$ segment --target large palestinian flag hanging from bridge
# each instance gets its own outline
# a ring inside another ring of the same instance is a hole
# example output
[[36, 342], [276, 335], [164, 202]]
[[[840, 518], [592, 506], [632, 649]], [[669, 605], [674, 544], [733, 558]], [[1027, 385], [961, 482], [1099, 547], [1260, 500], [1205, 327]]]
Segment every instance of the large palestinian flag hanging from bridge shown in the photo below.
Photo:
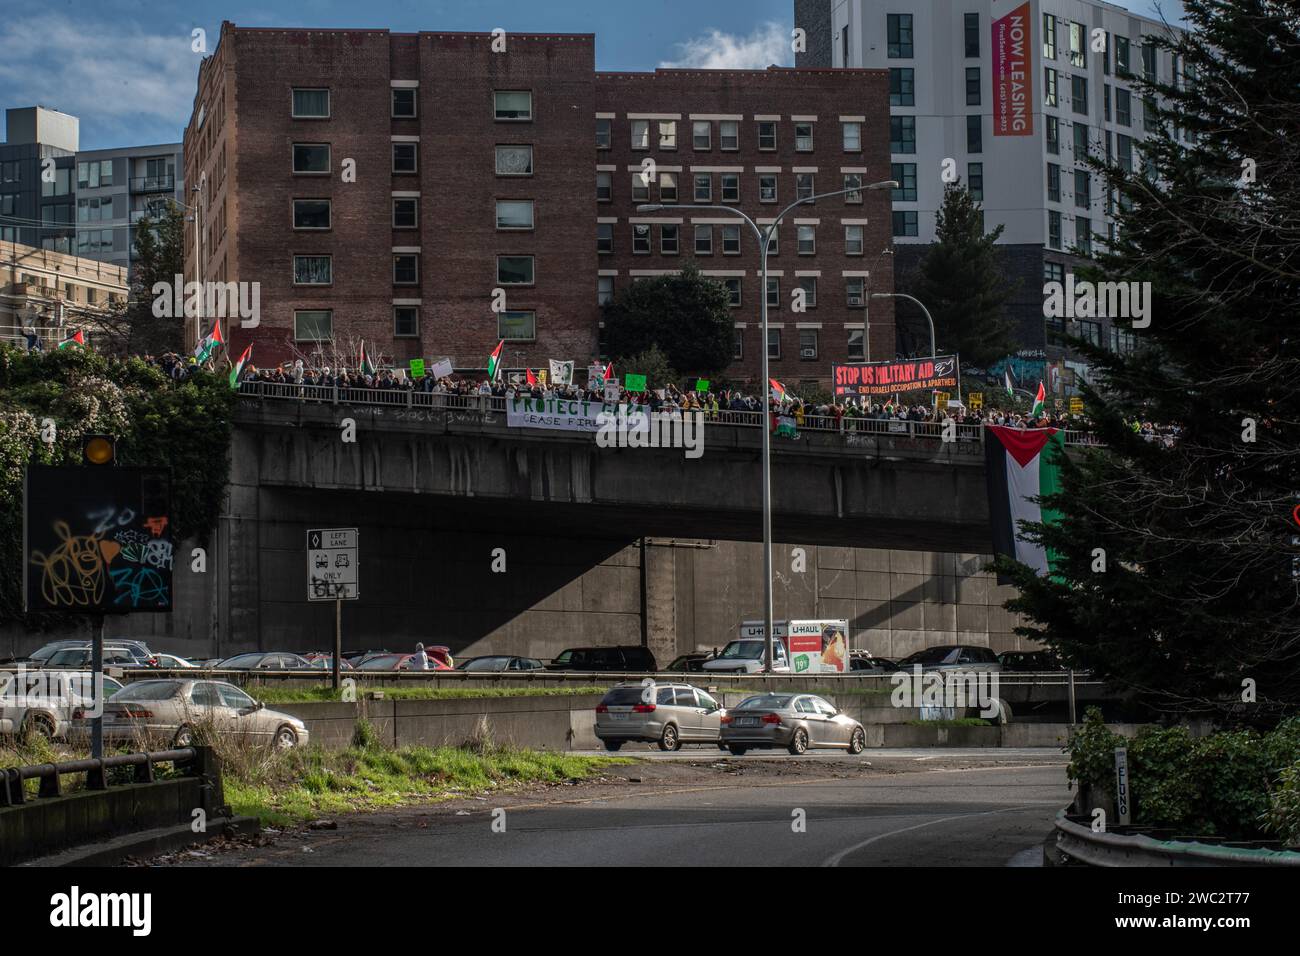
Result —
[[1047, 575], [1052, 557], [1040, 543], [1022, 538], [1021, 522], [1057, 523], [1059, 513], [1041, 507], [1036, 499], [1060, 491], [1060, 468], [1055, 463], [1055, 457], [1063, 442], [1064, 434], [1056, 429], [1022, 429], [990, 425], [985, 428], [986, 471], [994, 554], [1008, 556], [1037, 570], [1040, 575]]

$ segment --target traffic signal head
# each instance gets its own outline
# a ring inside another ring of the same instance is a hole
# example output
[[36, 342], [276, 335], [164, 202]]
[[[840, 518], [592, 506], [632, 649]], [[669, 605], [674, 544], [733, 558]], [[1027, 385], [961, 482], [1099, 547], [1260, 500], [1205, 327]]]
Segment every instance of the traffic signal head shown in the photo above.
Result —
[[98, 466], [115, 464], [115, 441], [111, 436], [103, 435], [86, 435], [83, 440], [83, 459], [85, 464]]

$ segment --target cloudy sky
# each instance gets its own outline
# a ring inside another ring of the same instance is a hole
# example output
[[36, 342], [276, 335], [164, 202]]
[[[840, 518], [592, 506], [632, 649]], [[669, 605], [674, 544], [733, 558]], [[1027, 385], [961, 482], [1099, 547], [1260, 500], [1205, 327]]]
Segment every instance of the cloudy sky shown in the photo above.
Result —
[[[0, 109], [41, 104], [80, 116], [83, 149], [178, 141], [190, 112], [199, 55], [191, 51], [191, 31], [202, 27], [214, 46], [223, 18], [244, 26], [386, 28], [397, 32], [436, 29], [596, 33], [599, 70], [646, 70], [661, 66], [696, 66], [714, 68], [761, 68], [773, 63], [792, 64], [788, 41], [793, 18], [793, 0], [492, 0], [226, 0], [44, 0], [39, 4], [14, 4], [0, 21]], [[1121, 0], [1135, 12], [1152, 13], [1158, 2], [1171, 18], [1182, 12], [1177, 0]]]

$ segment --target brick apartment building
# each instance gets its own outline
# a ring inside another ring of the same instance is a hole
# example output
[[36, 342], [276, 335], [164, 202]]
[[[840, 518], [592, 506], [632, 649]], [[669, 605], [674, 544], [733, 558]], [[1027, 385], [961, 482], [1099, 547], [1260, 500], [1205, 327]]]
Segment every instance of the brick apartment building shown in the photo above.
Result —
[[[691, 261], [731, 287], [740, 342], [731, 377], [755, 377], [759, 363], [758, 241], [723, 211], [670, 210], [638, 215], [638, 203], [677, 201], [734, 205], [762, 223], [803, 191], [827, 192], [890, 178], [886, 70], [820, 70], [595, 72], [593, 35], [509, 34], [505, 52], [494, 52], [491, 34], [246, 29], [225, 23], [217, 51], [204, 61], [184, 143], [185, 175], [197, 213], [201, 270], [206, 282], [260, 282], [261, 317], [256, 329], [228, 323], [231, 353], [253, 341], [255, 365], [275, 364], [330, 338], [344, 357], [361, 341], [387, 364], [449, 356], [458, 370], [482, 369], [499, 339], [506, 339], [505, 367], [545, 367], [548, 358], [574, 359], [579, 369], [600, 352], [600, 303], [639, 276], [674, 271]], [[784, 220], [770, 264], [773, 376], [794, 382], [828, 378], [831, 363], [866, 356], [894, 355], [893, 311], [887, 299], [867, 306], [870, 291], [893, 291], [889, 195], [866, 191], [799, 208]], [[648, 156], [655, 162], [655, 179], [643, 191], [634, 177]], [[193, 232], [187, 236], [186, 277], [195, 276]], [[792, 312], [792, 291], [804, 286], [807, 311]], [[505, 290], [505, 311], [493, 312], [493, 289]], [[191, 340], [211, 324], [205, 319], [187, 329]]]

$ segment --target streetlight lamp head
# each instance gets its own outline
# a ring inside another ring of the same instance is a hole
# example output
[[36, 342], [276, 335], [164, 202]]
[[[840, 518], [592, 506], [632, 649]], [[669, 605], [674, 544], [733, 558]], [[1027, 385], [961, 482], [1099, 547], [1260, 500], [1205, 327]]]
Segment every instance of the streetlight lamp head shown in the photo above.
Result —
[[900, 182], [893, 180], [888, 180], [873, 185], [868, 188], [875, 189], [888, 189], [892, 190], [900, 188]]
[[890, 298], [894, 297], [890, 294], [884, 293], [871, 293], [869, 298], [876, 299], [881, 299]]
[[664, 206], [660, 204], [641, 204], [637, 206], [637, 211], [645, 213], [661, 211], [663, 210]]

